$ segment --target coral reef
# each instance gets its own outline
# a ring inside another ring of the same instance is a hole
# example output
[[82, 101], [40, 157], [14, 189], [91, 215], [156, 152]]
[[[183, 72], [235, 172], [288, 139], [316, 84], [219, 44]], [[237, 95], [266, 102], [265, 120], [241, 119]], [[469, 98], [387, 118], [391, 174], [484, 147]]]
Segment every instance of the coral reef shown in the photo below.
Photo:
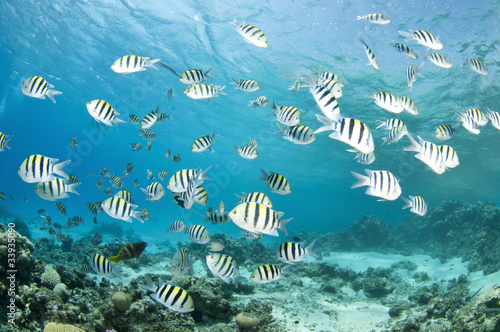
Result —
[[126, 311], [130, 309], [131, 303], [131, 299], [129, 295], [123, 292], [119, 291], [113, 295], [111, 299], [115, 307], [120, 311]]
[[40, 277], [42, 285], [50, 289], [52, 289], [59, 283], [61, 283], [61, 279], [57, 271], [55, 270], [50, 266], [45, 266], [45, 268], [44, 272]]
[[70, 325], [57, 324], [52, 322], [49, 322], [45, 327], [43, 331], [46, 332], [83, 332], [85, 331], [77, 327]]

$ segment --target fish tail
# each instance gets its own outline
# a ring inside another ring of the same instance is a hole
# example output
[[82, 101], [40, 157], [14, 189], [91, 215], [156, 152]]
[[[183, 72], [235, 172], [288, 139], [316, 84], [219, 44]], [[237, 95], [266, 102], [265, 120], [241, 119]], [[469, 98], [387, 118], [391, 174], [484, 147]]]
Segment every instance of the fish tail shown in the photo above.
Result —
[[399, 34], [406, 38], [405, 42], [413, 40], [414, 38], [413, 34], [412, 32], [400, 31], [399, 30]]
[[226, 85], [222, 86], [214, 86], [217, 93], [220, 94], [225, 95], [227, 94], [223, 92], [223, 89], [226, 88]]
[[330, 130], [335, 130], [336, 126], [336, 122], [335, 121], [330, 119], [325, 116], [320, 114], [316, 114], [317, 119], [325, 126], [323, 126], [314, 131], [314, 134], [325, 131]]
[[412, 136], [408, 133], [407, 134], [408, 138], [409, 138], [412, 145], [405, 148], [404, 147], [404, 151], [411, 151], [420, 152], [421, 146], [418, 142], [416, 142]]
[[351, 173], [358, 181], [354, 184], [351, 187], [351, 189], [363, 186], [369, 186], [370, 182], [370, 178], [367, 176], [365, 176], [355, 172], [351, 172]]
[[119, 261], [119, 257], [118, 255], [116, 256], [108, 257], [108, 260], [114, 263], [117, 263]]
[[213, 69], [211, 68], [204, 73], [205, 77], [215, 78], [210, 74], [210, 71]]
[[80, 195], [75, 189], [77, 187], [82, 184], [79, 182], [76, 183], [67, 185], [67, 192], [70, 192], [75, 194]]
[[280, 223], [278, 228], [286, 235], [287, 235], [287, 233], [286, 224], [294, 218], [290, 218], [288, 219], [280, 220]]
[[262, 173], [262, 177], [261, 177], [256, 180], [265, 180], [267, 181], [269, 177], [265, 171], [262, 168], [260, 169]]
[[[157, 288], [157, 287], [147, 275], [144, 276], [144, 277], [146, 284], [144, 285], [140, 285], [138, 286], [144, 289], [148, 290], [152, 292], [156, 292]], [[154, 295], [156, 294], [151, 294]]]
[[66, 172], [63, 171], [63, 168], [71, 162], [71, 160], [67, 160], [67, 161], [56, 164], [53, 167], [53, 173], [58, 175], [66, 179], [69, 179], [69, 177]]
[[148, 59], [150, 60], [146, 60], [145, 66], [148, 67], [152, 68], [156, 70], [158, 70], [158, 68], [157, 68], [153, 65], [161, 60], [159, 59]]
[[275, 134], [285, 134], [287, 129], [282, 126], [278, 123], [276, 123], [278, 127], [280, 130], [276, 132], [273, 133]]
[[319, 256], [312, 251], [312, 247], [313, 247], [317, 240], [318, 239], [314, 239], [313, 242], [310, 243], [305, 249], [305, 254], [311, 255], [317, 257]]
[[406, 209], [412, 207], [412, 201], [404, 197], [402, 197], [403, 201], [406, 203], [404, 207], [401, 209]]
[[54, 97], [54, 96], [62, 94], [62, 92], [60, 91], [49, 89], [46, 94], [49, 99], [54, 103], [56, 103], [56, 101]]

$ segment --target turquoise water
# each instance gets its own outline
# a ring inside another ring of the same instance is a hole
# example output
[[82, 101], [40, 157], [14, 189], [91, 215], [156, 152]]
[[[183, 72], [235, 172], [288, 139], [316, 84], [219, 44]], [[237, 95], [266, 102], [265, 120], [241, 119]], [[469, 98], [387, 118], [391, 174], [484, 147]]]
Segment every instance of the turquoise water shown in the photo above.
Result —
[[[290, 235], [302, 230], [322, 232], [344, 228], [365, 213], [400, 224], [411, 212], [402, 209], [404, 201], [382, 202], [364, 194], [364, 188], [350, 189], [355, 180], [350, 172], [363, 173], [363, 168], [389, 170], [400, 180], [403, 196], [418, 195], [424, 197], [430, 208], [448, 200], [500, 202], [498, 182], [500, 174], [500, 132], [488, 123], [477, 137], [459, 126], [456, 136], [446, 142], [457, 151], [461, 165], [438, 176], [402, 148], [411, 145], [406, 137], [394, 145], [380, 146], [386, 131], [376, 128], [377, 121], [396, 116], [404, 121], [412, 134], [439, 143], [433, 136], [437, 125], [458, 123], [455, 113], [471, 108], [500, 111], [498, 100], [498, 4], [494, 1], [469, 2], [458, 1], [389, 5], [379, 2], [309, 1], [217, 2], [187, 1], [166, 4], [161, 1], [103, 1], [95, 2], [77, 1], [7, 1], [0, 4], [1, 30], [0, 131], [12, 136], [11, 149], [0, 153], [0, 190], [16, 199], [5, 202], [8, 211], [42, 223], [36, 213], [41, 208], [46, 209], [56, 222], [64, 224], [67, 218], [59, 215], [53, 202], [41, 200], [33, 191], [34, 185], [22, 182], [16, 170], [28, 155], [39, 154], [73, 162], [65, 169], [80, 179], [79, 195], [63, 200], [69, 216], [81, 215], [86, 224], [66, 232], [76, 239], [93, 227], [92, 216], [84, 204], [109, 197], [96, 188], [97, 177], [90, 176], [105, 167], [121, 176], [126, 163], [134, 163], [134, 169], [122, 188], [131, 190], [138, 207], [148, 209], [152, 219], [144, 224], [125, 224], [141, 234], [155, 234], [177, 219], [194, 224], [202, 223], [206, 208], [196, 205], [187, 212], [169, 199], [170, 192], [156, 204], [146, 202], [139, 188], [133, 189], [133, 180], [138, 177], [140, 187], [147, 187], [146, 170], [174, 172], [183, 168], [212, 167], [208, 174], [215, 181], [204, 183], [209, 195], [208, 206], [216, 208], [222, 199], [229, 210], [237, 204], [235, 193], [262, 191], [270, 196], [276, 209], [285, 212], [284, 218], [295, 218], [288, 225]], [[339, 103], [342, 114], [360, 119], [370, 127], [375, 140], [377, 161], [368, 166], [356, 163], [346, 144], [330, 139], [327, 133], [319, 133], [314, 143], [305, 146], [295, 145], [272, 133], [278, 130], [270, 106], [256, 110], [246, 105], [261, 94], [282, 105], [294, 105], [302, 111], [302, 123], [315, 129], [321, 126], [314, 115], [321, 112], [307, 88], [291, 96], [288, 89], [298, 77], [308, 77], [308, 70], [325, 70], [338, 74], [345, 84]], [[227, 86], [224, 94], [207, 102], [190, 99], [183, 94], [185, 86], [170, 72], [163, 68], [125, 75], [115, 73], [109, 68], [115, 60], [130, 53], [129, 49], [157, 58], [180, 73], [188, 69], [212, 69], [210, 83]], [[94, 99], [105, 99], [126, 120], [130, 112], [142, 117], [157, 106], [173, 118], [152, 127], [158, 138], [152, 142], [152, 152], [145, 151], [146, 141], [137, 135], [137, 126], [128, 123], [113, 127], [97, 126], [84, 105]], [[423, 58], [431, 51], [413, 41], [405, 42], [397, 31], [424, 29], [439, 37], [445, 46], [439, 52], [454, 62], [451, 69], [439, 68]], [[373, 89], [413, 98], [420, 110], [420, 115], [387, 113], [365, 97]], [[22, 82], [32, 75], [40, 75], [62, 92], [55, 103], [23, 96], [20, 87]], [[269, 45], [266, 50], [246, 43], [231, 23], [235, 19], [257, 26], [267, 35]], [[284, 196], [273, 194], [256, 178], [261, 177], [260, 168], [282, 174], [291, 182], [292, 194]], [[195, 138], [214, 132], [220, 137], [214, 143], [212, 153], [191, 154], [190, 147]], [[260, 156], [254, 160], [242, 159], [232, 148], [256, 139]], [[262, 88], [253, 94], [235, 90], [231, 78], [257, 80]], [[405, 82], [406, 66], [425, 62], [421, 76], [410, 89]], [[355, 18], [373, 12], [383, 13], [393, 20], [390, 24], [378, 26]], [[370, 66], [358, 37], [361, 33], [380, 62], [380, 72]], [[418, 60], [409, 59], [392, 48], [392, 42], [406, 43], [420, 55]], [[473, 72], [465, 59], [469, 57], [480, 59], [490, 70], [486, 77]], [[208, 226], [211, 232], [221, 231], [236, 235], [240, 231], [232, 222], [222, 226]], [[167, 148], [181, 155], [182, 163], [175, 164], [163, 156]], [[141, 152], [131, 152], [130, 141], [144, 144]], [[114, 220], [103, 213], [98, 216], [98, 223], [108, 223]], [[79, 148], [74, 152], [69, 145], [71, 137], [77, 137]], [[166, 93], [171, 87], [174, 94], [169, 101]], [[103, 189], [111, 186], [106, 178]]]

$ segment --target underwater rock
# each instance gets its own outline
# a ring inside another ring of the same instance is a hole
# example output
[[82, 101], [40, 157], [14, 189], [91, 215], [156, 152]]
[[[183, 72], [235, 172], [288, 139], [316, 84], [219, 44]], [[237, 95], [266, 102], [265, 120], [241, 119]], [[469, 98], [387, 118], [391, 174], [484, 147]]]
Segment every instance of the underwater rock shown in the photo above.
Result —
[[42, 285], [48, 287], [46, 288], [53, 289], [59, 282], [60, 284], [61, 280], [60, 276], [57, 272], [56, 270], [49, 266], [45, 266], [45, 270], [43, 274], [41, 276], [41, 281]]
[[53, 322], [49, 322], [45, 327], [43, 331], [46, 332], [84, 332], [86, 331], [79, 328], [72, 325], [69, 325], [57, 324]]
[[[34, 247], [32, 242], [27, 237], [23, 236], [16, 231], [17, 223], [15, 227], [5, 229], [4, 225], [0, 226], [0, 260], [5, 263], [0, 264], [0, 273], [5, 276], [6, 272], [6, 263], [9, 256], [8, 248], [14, 249], [11, 244], [15, 243], [15, 249], [14, 251], [16, 256], [15, 260], [16, 280], [19, 284], [28, 284], [32, 279], [32, 275], [31, 275], [34, 265], [35, 260], [33, 255]], [[0, 281], [0, 288], [4, 288], [8, 279], [4, 278]], [[13, 238], [14, 242], [11, 242]]]
[[235, 318], [236, 323], [240, 329], [241, 331], [252, 330], [259, 324], [259, 319], [252, 315], [252, 314], [244, 312], [240, 312]]
[[67, 286], [63, 283], [59, 283], [57, 284], [56, 284], [53, 290], [53, 293], [61, 298], [62, 301], [66, 302], [69, 298], [69, 292]]
[[273, 319], [272, 313], [273, 309], [271, 304], [269, 301], [252, 299], [249, 304], [244, 307], [243, 311], [251, 314], [255, 317], [258, 317], [258, 319], [262, 328], [266, 328], [264, 327], [274, 322], [274, 317]]
[[129, 295], [123, 292], [116, 292], [112, 297], [112, 301], [115, 307], [120, 311], [126, 311], [130, 309], [131, 304], [131, 300]]

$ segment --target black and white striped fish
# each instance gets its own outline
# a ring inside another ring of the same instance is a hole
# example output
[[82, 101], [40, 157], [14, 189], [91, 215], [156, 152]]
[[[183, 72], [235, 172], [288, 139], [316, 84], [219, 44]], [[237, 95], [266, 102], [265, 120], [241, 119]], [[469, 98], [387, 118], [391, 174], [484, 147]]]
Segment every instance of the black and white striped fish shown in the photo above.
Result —
[[257, 203], [262, 204], [270, 208], [274, 207], [273, 206], [272, 203], [270, 199], [266, 194], [259, 192], [252, 192], [250, 193], [244, 193], [243, 192], [244, 196], [240, 196], [236, 194], [236, 195], [239, 199], [239, 203], [253, 202]]
[[336, 99], [337, 99], [343, 96], [342, 85], [338, 82], [334, 80], [320, 79], [321, 80], [317, 80], [317, 85], [322, 85], [328, 89]]
[[188, 233], [188, 236], [193, 242], [201, 244], [205, 244], [209, 242], [210, 242], [210, 235], [208, 231], [204, 226], [200, 225], [194, 225], [190, 224], [189, 226], [190, 227], [185, 229], [184, 233]]
[[286, 195], [291, 193], [291, 189], [290, 184], [286, 178], [282, 175], [274, 172], [270, 172], [270, 175], [267, 175], [265, 171], [261, 167], [262, 177], [257, 179], [266, 181], [266, 186], [272, 191], [277, 194]]
[[66, 209], [63, 203], [59, 202], [55, 202], [56, 208], [61, 215], [65, 216], [66, 214]]
[[266, 283], [273, 281], [278, 280], [282, 278], [283, 274], [286, 274], [291, 265], [288, 265], [283, 268], [278, 267], [277, 265], [261, 265], [255, 270], [253, 272], [249, 280], [259, 284]]
[[440, 145], [439, 148], [443, 157], [444, 162], [446, 167], [449, 168], [454, 168], [458, 166], [459, 164], [459, 160], [458, 156], [456, 152], [451, 146], [445, 145]]
[[310, 243], [307, 247], [304, 247], [305, 241], [300, 243], [292, 242], [285, 242], [280, 245], [277, 254], [277, 259], [285, 263], [292, 264], [298, 262], [305, 261], [308, 259], [303, 255], [308, 255], [317, 256], [312, 250], [312, 248], [316, 242], [316, 239]]
[[277, 229], [280, 229], [287, 236], [286, 223], [292, 219], [281, 220], [279, 219], [284, 213], [273, 210], [265, 205], [253, 202], [248, 202], [246, 203], [241, 203], [229, 212], [229, 216], [234, 223], [241, 228], [256, 233], [260, 233], [275, 236], [279, 236]]
[[[208, 195], [206, 191], [202, 186], [198, 186], [196, 189], [192, 199], [194, 203], [197, 203], [203, 206], [206, 206], [208, 199]], [[187, 196], [187, 191], [183, 191], [185, 192], [178, 193], [174, 193], [173, 198], [173, 199], [179, 206], [184, 207], [186, 206]]]
[[204, 70], [196, 69], [191, 69], [183, 72], [180, 76], [179, 81], [184, 84], [191, 84], [200, 83], [206, 80], [207, 77], [214, 78], [210, 74], [211, 69], [205, 72], [202, 71]]
[[98, 213], [98, 210], [94, 203], [88, 202], [90, 203], [86, 203], [86, 206], [89, 211], [90, 212], [95, 215], [99, 214]]
[[373, 66], [376, 70], [380, 70], [380, 67], [377, 59], [375, 55], [371, 49], [368, 45], [364, 40], [362, 36], [360, 36], [360, 41], [363, 45], [364, 49], [369, 61], [369, 64]]
[[178, 220], [176, 221], [175, 221], [168, 227], [166, 232], [177, 233], [183, 231], [186, 226], [183, 221]]
[[42, 155], [35, 154], [30, 156], [24, 160], [18, 170], [19, 175], [23, 181], [28, 183], [45, 182], [50, 181], [54, 179], [54, 174], [62, 177], [68, 180], [68, 176], [63, 170], [63, 168], [70, 163], [70, 160], [56, 164], [59, 159], [47, 157]]
[[453, 135], [455, 131], [454, 127], [453, 127], [450, 125], [441, 125], [435, 129], [435, 137], [440, 140], [447, 140], [454, 136]]
[[262, 48], [267, 48], [268, 43], [265, 34], [259, 29], [249, 24], [239, 22], [235, 19], [233, 24], [237, 27], [238, 33], [249, 43]]
[[226, 95], [222, 91], [227, 86], [209, 85], [201, 83], [197, 83], [188, 86], [184, 91], [185, 95], [192, 99], [205, 99], [208, 101], [209, 98], [218, 97], [219, 94]]
[[123, 186], [124, 182], [120, 177], [116, 175], [112, 175], [110, 178], [110, 182], [112, 186], [116, 189], [120, 189]]
[[489, 73], [488, 68], [479, 60], [474, 58], [471, 58], [467, 59], [470, 66], [474, 71], [482, 75], [486, 75]]
[[174, 278], [179, 278], [186, 274], [193, 274], [193, 269], [192, 267], [195, 259], [194, 257], [190, 258], [188, 253], [182, 249], [175, 253], [169, 265]]
[[303, 125], [297, 125], [286, 128], [282, 127], [278, 122], [277, 125], [280, 130], [273, 134], [282, 134], [284, 139], [288, 140], [293, 143], [301, 145], [311, 144], [315, 139], [314, 131], [310, 127]]
[[377, 120], [378, 123], [379, 121], [379, 126], [376, 127], [376, 129], [383, 127], [388, 130], [390, 130], [396, 127], [406, 128], [406, 127], [405, 123], [401, 120], [396, 118], [391, 118], [385, 121]]
[[131, 204], [135, 203], [134, 202], [134, 201], [131, 194], [129, 190], [124, 189], [117, 192], [114, 196], [122, 199]]
[[206, 257], [206, 262], [208, 267], [214, 276], [218, 277], [224, 281], [224, 282], [229, 284], [232, 280], [237, 288], [238, 271], [233, 263], [233, 258], [227, 255], [218, 253], [209, 253]]
[[118, 129], [118, 123], [125, 122], [115, 116], [121, 115], [113, 109], [110, 104], [103, 100], [96, 99], [89, 102], [86, 105], [88, 112], [98, 123], [102, 123], [108, 126], [112, 126], [113, 122]]
[[140, 134], [145, 140], [150, 141], [154, 140], [158, 137], [156, 135], [153, 131], [149, 131], [149, 130]]
[[373, 170], [365, 169], [365, 173], [369, 176], [362, 175], [355, 172], [351, 172], [354, 177], [359, 181], [350, 187], [355, 188], [363, 186], [368, 186], [365, 192], [365, 194], [381, 198], [381, 200], [395, 200], [400, 196], [401, 192], [401, 188], [398, 181], [394, 175], [390, 172], [382, 170]]
[[102, 207], [102, 201], [96, 201], [94, 204], [99, 212], [104, 212], [104, 211]]
[[419, 72], [424, 63], [422, 63], [417, 67], [416, 68], [412, 65], [410, 65], [407, 67], [406, 76], [406, 80], [409, 87], [412, 87], [412, 85], [416, 80], [416, 76], [424, 77]]
[[446, 169], [445, 161], [441, 152], [438, 146], [431, 142], [423, 140], [420, 136], [418, 136], [419, 142], [417, 143], [409, 133], [407, 135], [410, 140], [412, 144], [404, 149], [406, 151], [411, 151], [418, 152], [415, 157], [423, 162], [431, 168], [435, 173], [440, 174], [444, 173]]
[[319, 77], [324, 80], [329, 80], [334, 81], [339, 83], [341, 87], [344, 87], [344, 83], [343, 82], [338, 75], [337, 75], [333, 73], [324, 71], [325, 72], [319, 72]]
[[408, 133], [406, 126], [402, 127], [395, 127], [389, 130], [387, 135], [384, 139], [382, 146], [388, 144], [392, 144], [398, 142], [402, 137]]
[[116, 197], [110, 197], [104, 201], [101, 205], [102, 208], [106, 214], [113, 218], [123, 220], [130, 223], [132, 222], [131, 216], [136, 219], [143, 224], [144, 220], [146, 213], [142, 211], [135, 211], [138, 205], [131, 204], [124, 200], [120, 198]]
[[146, 196], [146, 201], [149, 201], [156, 202], [160, 199], [165, 195], [165, 190], [162, 184], [158, 182], [152, 182], [146, 189], [142, 188], [141, 189]]
[[334, 132], [329, 135], [330, 138], [338, 140], [347, 144], [359, 151], [359, 152], [367, 154], [374, 151], [374, 146], [373, 137], [368, 127], [362, 122], [354, 118], [342, 117], [336, 122], [322, 115], [316, 114], [317, 119], [324, 125], [313, 132], [317, 133], [328, 130], [333, 130]]
[[365, 20], [371, 23], [382, 25], [390, 23], [391, 21], [387, 16], [382, 14], [376, 13], [372, 13], [370, 14], [369, 14], [361, 16], [357, 16], [356, 20]]
[[203, 171], [199, 168], [195, 169], [185, 169], [178, 171], [171, 176], [167, 185], [168, 189], [175, 193], [178, 193], [186, 191], [188, 186], [189, 182], [195, 178], [200, 171], [200, 178], [204, 181], [211, 181], [212, 179], [206, 176], [206, 172], [207, 173], [211, 166]]
[[[313, 77], [311, 77], [309, 82], [309, 89], [322, 113], [328, 118], [332, 120], [337, 120], [340, 115], [340, 111], [338, 103], [334, 95], [325, 85], [319, 84], [317, 80]], [[288, 124], [282, 123], [286, 125]]]
[[301, 116], [300, 112], [296, 107], [292, 106], [282, 106], [273, 103], [272, 107], [273, 109], [273, 113], [276, 117], [276, 120], [281, 123], [288, 126], [292, 126], [297, 125], [301, 123]]
[[488, 107], [486, 115], [487, 117], [491, 122], [491, 123], [495, 128], [500, 130], [500, 113], [495, 111], [491, 111]]
[[357, 155], [353, 158], [357, 160], [357, 162], [363, 164], [368, 165], [374, 162], [376, 158], [374, 152], [371, 152], [367, 154], [362, 153], [355, 149], [349, 149], [346, 151], [354, 153]]
[[45, 79], [39, 76], [32, 76], [24, 81], [21, 85], [21, 89], [24, 95], [35, 98], [40, 99], [45, 99], [46, 95], [53, 103], [56, 103], [54, 96], [62, 94], [62, 92], [50, 89], [54, 87], [53, 85], [48, 83]]
[[168, 171], [162, 171], [158, 173], [157, 176], [161, 181], [162, 179], [162, 181], [166, 179], [168, 175]]
[[66, 180], [68, 184], [72, 184], [80, 182], [77, 176], [72, 174], [70, 174], [68, 180]]
[[147, 57], [142, 57], [134, 55], [127, 55], [118, 59], [111, 65], [111, 69], [116, 73], [127, 74], [146, 70], [145, 66], [151, 68], [158, 70], [154, 65], [156, 63], [160, 61], [160, 59], [154, 59]]
[[141, 129], [148, 129], [150, 128], [156, 123], [157, 119], [157, 113], [159, 109], [158, 110], [158, 106], [155, 110], [151, 111], [147, 114], [145, 115], [141, 121]]
[[240, 146], [242, 147], [235, 146], [234, 149], [235, 147], [234, 151], [237, 151], [240, 156], [246, 159], [254, 159], [258, 157], [259, 156], [258, 152], [254, 147], [246, 146]]
[[400, 34], [404, 37], [406, 37], [406, 41], [415, 40], [419, 44], [432, 49], [438, 50], [442, 49], [443, 45], [441, 41], [436, 37], [430, 33], [424, 30], [410, 30], [409, 32], [399, 31]]
[[0, 133], [0, 152], [4, 151], [5, 147], [6, 148], [10, 150], [11, 149], [8, 144], [8, 143], [12, 137], [8, 137], [10, 136], [5, 134], [1, 132]]
[[441, 54], [436, 53], [432, 53], [427, 55], [426, 54], [426, 58], [432, 63], [442, 68], [451, 68], [452, 66], [452, 62], [448, 58]]
[[113, 266], [115, 265], [100, 254], [95, 254], [90, 258], [88, 262], [93, 271], [96, 273], [109, 278], [115, 276], [120, 279], [123, 279], [120, 275], [121, 268]]
[[417, 53], [412, 49], [408, 46], [404, 44], [398, 43], [393, 43], [389, 44], [392, 45], [396, 50], [409, 57], [413, 59], [417, 59], [418, 57]]
[[427, 205], [423, 198], [420, 196], [409, 196], [409, 199], [402, 197], [406, 204], [405, 205], [402, 209], [410, 208], [411, 207], [410, 211], [418, 215], [423, 216], [426, 214], [427, 210]]
[[137, 124], [136, 125], [140, 124], [141, 120], [138, 116], [133, 114], [129, 114], [128, 117], [129, 121], [133, 124]]
[[215, 136], [215, 132], [211, 135], [213, 136], [206, 135], [196, 139], [193, 143], [191, 147], [191, 152], [195, 153], [199, 153], [204, 151], [207, 150], [211, 153], [211, 147], [215, 139], [220, 138], [217, 136]]
[[462, 121], [462, 126], [466, 129], [471, 133], [475, 134], [479, 134], [481, 130], [480, 127], [473, 117], [467, 114], [463, 113], [457, 113], [458, 119], [461, 123]]
[[204, 222], [208, 221], [212, 224], [217, 224], [219, 225], [224, 224], [230, 221], [232, 221], [231, 220], [228, 214], [228, 211], [225, 211], [224, 205], [222, 201], [221, 201], [219, 205], [219, 209], [214, 211], [211, 207], [207, 210]]
[[414, 101], [408, 97], [404, 96], [400, 96], [399, 98], [399, 102], [403, 109], [413, 115], [418, 115], [419, 113], [419, 111]]
[[157, 117], [156, 123], [160, 123], [163, 122], [168, 119], [171, 119], [171, 114], [161, 113], [159, 113], [158, 112]]
[[486, 125], [488, 121], [488, 117], [481, 111], [478, 109], [469, 109], [465, 111], [465, 115], [470, 116], [477, 124], [477, 125], [481, 127]]
[[386, 92], [372, 90], [370, 94], [365, 97], [369, 98], [374, 99], [375, 104], [391, 113], [401, 113], [404, 109], [400, 102], [400, 99], [394, 95], [390, 93]]
[[64, 180], [59, 178], [55, 178], [51, 181], [45, 182], [41, 182], [37, 183], [34, 191], [41, 199], [52, 201], [69, 197], [68, 193], [73, 193], [79, 195], [79, 193], [74, 189], [82, 183], [67, 184]]
[[234, 83], [230, 83], [236, 85], [235, 90], [240, 90], [246, 92], [254, 92], [260, 89], [260, 86], [258, 82], [254, 80], [241, 80], [241, 79], [238, 81], [233, 78]]
[[195, 310], [194, 305], [193, 299], [186, 291], [179, 287], [166, 283], [159, 278], [159, 283], [158, 287], [154, 285], [152, 281], [149, 277], [145, 275], [144, 278], [146, 282], [146, 285], [141, 285], [139, 286], [154, 293], [149, 295], [151, 298], [159, 303], [172, 310], [177, 312], [186, 313], [191, 312]]
[[268, 103], [268, 98], [265, 96], [260, 96], [254, 100], [250, 101], [250, 104], [247, 106], [251, 106], [261, 108], [267, 105]]

